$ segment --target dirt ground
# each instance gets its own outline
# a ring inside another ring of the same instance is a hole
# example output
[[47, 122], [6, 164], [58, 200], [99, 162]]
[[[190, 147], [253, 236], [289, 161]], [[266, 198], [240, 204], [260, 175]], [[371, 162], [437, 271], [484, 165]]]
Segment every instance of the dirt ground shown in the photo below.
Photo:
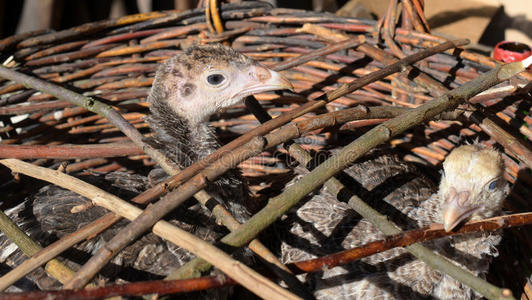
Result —
[[[532, 45], [532, 0], [425, 0], [425, 13], [430, 26], [433, 32], [458, 38], [468, 38], [474, 43], [479, 43], [488, 46], [493, 46], [498, 42], [504, 40], [518, 41]], [[389, 1], [385, 0], [359, 0], [358, 3], [362, 4], [368, 11], [378, 16], [382, 16]]]
[[426, 3], [426, 15], [434, 30], [440, 32], [458, 37], [467, 37], [472, 41], [487, 45], [492, 45], [501, 40], [509, 40], [518, 41], [532, 45], [532, 1], [528, 0], [446, 0], [428, 0]]

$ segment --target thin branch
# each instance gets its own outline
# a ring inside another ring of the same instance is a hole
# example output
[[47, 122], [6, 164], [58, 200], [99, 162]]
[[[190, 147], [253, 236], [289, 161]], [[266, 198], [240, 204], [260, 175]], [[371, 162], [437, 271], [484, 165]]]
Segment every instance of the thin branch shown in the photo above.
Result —
[[166, 13], [156, 12], [150, 12], [148, 13], [143, 13], [126, 16], [112, 20], [106, 20], [89, 23], [57, 32], [53, 32], [46, 34], [39, 35], [35, 37], [26, 38], [17, 45], [20, 48], [32, 47], [40, 45], [63, 41], [66, 40], [84, 35], [93, 34], [97, 32], [115, 27], [117, 25], [132, 24], [168, 15]]
[[465, 112], [464, 115], [465, 117], [479, 125], [482, 130], [500, 144], [511, 153], [517, 157], [521, 161], [532, 170], [532, 152], [525, 146], [516, 138], [487, 117], [477, 108], [477, 110], [472, 112]]
[[397, 247], [403, 247], [422, 242], [454, 235], [478, 232], [492, 232], [506, 228], [528, 225], [532, 224], [532, 212], [495, 217], [482, 220], [468, 222], [455, 231], [446, 232], [441, 224], [435, 224], [430, 227], [402, 232], [394, 235], [389, 236], [384, 239], [368, 243], [361, 246], [314, 259], [299, 262], [295, 262], [287, 265], [295, 274], [310, 272], [331, 268], [349, 263], [362, 258]]
[[400, 48], [395, 42], [393, 35], [395, 34], [395, 30], [397, 17], [397, 5], [398, 5], [397, 1], [390, 1], [387, 11], [383, 18], [384, 22], [380, 32], [382, 32], [382, 36], [386, 44], [393, 54], [402, 59], [405, 55], [402, 52]]
[[189, 292], [221, 287], [236, 284], [236, 282], [230, 278], [223, 275], [213, 277], [204, 277], [186, 280], [158, 280], [130, 283], [109, 285], [107, 286], [88, 289], [72, 290], [50, 291], [36, 291], [17, 293], [6, 293], [0, 294], [0, 297], [5, 300], [48, 299], [61, 300], [74, 299], [83, 300], [108, 298], [118, 296], [140, 296], [154, 294], [161, 295], [181, 293]]
[[119, 157], [144, 154], [144, 152], [133, 143], [109, 143], [107, 144], [70, 145], [0, 145], [0, 158], [34, 159], [38, 158], [57, 159], [93, 158], [108, 157]]
[[[401, 72], [404, 74], [420, 74], [412, 79], [414, 82], [427, 89], [428, 93], [436, 97], [438, 97], [449, 91], [435, 80], [426, 74], [418, 71], [417, 68], [412, 65], [427, 57], [420, 51], [400, 60], [389, 54], [385, 51], [367, 43], [364, 43], [356, 49], [377, 61], [378, 61], [388, 66], [400, 63], [406, 59], [413, 56], [419, 55], [424, 58], [418, 59], [413, 59], [413, 63], [403, 63]], [[350, 39], [348, 35], [342, 33], [334, 32], [331, 30], [315, 24], [304, 25], [302, 30], [306, 28], [307, 32], [320, 36], [320, 37], [335, 43], [340, 43]], [[424, 50], [432, 52], [433, 54], [445, 51], [449, 49], [454, 48], [468, 44], [469, 40], [466, 39], [462, 40], [448, 41]], [[456, 47], [445, 47], [446, 43], [453, 43]]]
[[347, 39], [347, 40], [317, 49], [310, 52], [278, 63], [273, 66], [274, 71], [281, 71], [289, 69], [293, 67], [298, 66], [310, 61], [327, 55], [333, 53], [347, 49], [355, 48], [364, 43], [365, 43], [365, 36], [360, 35], [356, 38]]

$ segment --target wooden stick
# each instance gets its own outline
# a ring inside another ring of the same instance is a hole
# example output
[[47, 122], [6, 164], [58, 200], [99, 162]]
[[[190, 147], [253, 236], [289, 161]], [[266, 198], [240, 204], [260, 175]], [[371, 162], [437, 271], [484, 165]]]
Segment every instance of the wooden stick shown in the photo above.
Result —
[[204, 277], [186, 280], [158, 280], [110, 285], [88, 289], [51, 291], [34, 291], [18, 293], [6, 293], [0, 294], [0, 297], [4, 300], [48, 299], [61, 300], [77, 299], [78, 300], [101, 299], [119, 296], [140, 296], [154, 294], [161, 295], [191, 292], [237, 284], [234, 280], [222, 274], [218, 276]]
[[454, 235], [478, 232], [493, 232], [502, 229], [512, 227], [523, 226], [532, 224], [532, 212], [500, 216], [482, 220], [468, 222], [455, 231], [446, 232], [441, 224], [434, 224], [430, 227], [402, 232], [389, 236], [384, 239], [368, 243], [361, 246], [314, 259], [292, 263], [287, 265], [295, 274], [318, 271], [325, 268], [327, 269], [346, 264], [365, 257], [397, 247], [405, 247], [417, 243]]
[[34, 159], [38, 158], [59, 159], [89, 158], [112, 157], [120, 157], [132, 155], [139, 155], [145, 153], [133, 143], [108, 143], [106, 144], [70, 145], [0, 145], [0, 158]]

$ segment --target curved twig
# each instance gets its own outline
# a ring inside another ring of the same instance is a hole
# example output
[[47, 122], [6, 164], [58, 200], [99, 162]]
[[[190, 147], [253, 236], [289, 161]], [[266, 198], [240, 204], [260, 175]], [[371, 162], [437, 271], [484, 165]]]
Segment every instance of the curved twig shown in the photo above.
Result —
[[138, 296], [154, 294], [161, 295], [189, 292], [221, 287], [236, 284], [236, 282], [227, 276], [221, 275], [214, 277], [204, 277], [186, 280], [160, 280], [110, 285], [102, 287], [97, 287], [89, 289], [50, 291], [36, 291], [17, 293], [6, 293], [0, 294], [0, 297], [5, 300], [48, 299], [62, 300], [73, 299], [84, 300], [109, 298], [117, 296]]

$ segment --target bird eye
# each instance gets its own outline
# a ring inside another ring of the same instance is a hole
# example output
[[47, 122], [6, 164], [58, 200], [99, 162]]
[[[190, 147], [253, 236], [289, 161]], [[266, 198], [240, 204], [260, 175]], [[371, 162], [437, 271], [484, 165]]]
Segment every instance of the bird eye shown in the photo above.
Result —
[[216, 86], [222, 83], [225, 79], [224, 75], [220, 74], [212, 74], [208, 76], [207, 77], [207, 82], [211, 85]]
[[498, 183], [498, 180], [495, 180], [491, 182], [488, 187], [489, 190], [494, 190], [496, 187]]

